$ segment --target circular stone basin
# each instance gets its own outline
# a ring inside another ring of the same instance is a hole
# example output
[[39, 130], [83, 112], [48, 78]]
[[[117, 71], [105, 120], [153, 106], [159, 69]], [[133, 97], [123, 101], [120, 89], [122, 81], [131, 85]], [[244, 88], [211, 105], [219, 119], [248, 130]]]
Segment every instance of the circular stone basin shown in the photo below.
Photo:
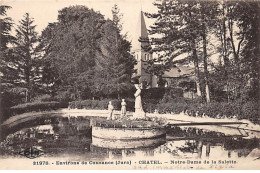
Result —
[[106, 120], [102, 119], [104, 120], [96, 120], [91, 122], [92, 128], [92, 136], [96, 138], [107, 139], [120, 139], [127, 140], [132, 139], [130, 140], [139, 139], [147, 139], [156, 138], [160, 137], [165, 136], [166, 132], [164, 128], [160, 124], [156, 122], [150, 121], [140, 120], [142, 121], [134, 120], [121, 120], [117, 121], [111, 120]]
[[97, 147], [113, 149], [130, 149], [137, 148], [135, 149], [142, 148], [146, 148], [159, 146], [165, 143], [166, 141], [166, 137], [164, 136], [161, 137], [148, 139], [129, 140], [115, 139], [104, 139], [93, 137], [92, 138], [92, 145]]

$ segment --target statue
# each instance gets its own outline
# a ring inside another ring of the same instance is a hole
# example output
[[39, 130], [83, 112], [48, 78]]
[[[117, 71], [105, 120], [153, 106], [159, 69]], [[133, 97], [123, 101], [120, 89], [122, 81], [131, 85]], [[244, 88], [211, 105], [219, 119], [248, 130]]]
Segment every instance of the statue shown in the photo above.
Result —
[[114, 108], [111, 101], [109, 101], [108, 108], [108, 112], [109, 116], [108, 114], [108, 119], [111, 120], [113, 119], [113, 112]]
[[126, 107], [127, 103], [126, 105], [125, 99], [122, 99], [121, 106], [121, 118], [125, 117], [126, 115]]
[[145, 118], [145, 113], [142, 107], [141, 96], [141, 88], [139, 82], [137, 83], [136, 81], [135, 84], [134, 84], [137, 90], [136, 91], [134, 95], [135, 97], [135, 111], [133, 115], [134, 118]]

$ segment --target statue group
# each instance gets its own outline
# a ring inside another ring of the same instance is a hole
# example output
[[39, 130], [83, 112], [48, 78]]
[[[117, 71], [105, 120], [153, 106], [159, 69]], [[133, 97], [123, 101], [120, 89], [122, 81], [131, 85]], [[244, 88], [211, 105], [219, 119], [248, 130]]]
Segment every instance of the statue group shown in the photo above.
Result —
[[[141, 85], [138, 80], [135, 80], [134, 83], [134, 85], [136, 89], [136, 91], [134, 95], [135, 97], [135, 112], [133, 113], [133, 117], [134, 119], [139, 118], [137, 119], [142, 119], [146, 118], [146, 114], [143, 109], [142, 105], [141, 94]], [[113, 112], [114, 108], [111, 101], [110, 101], [108, 105], [109, 118], [107, 118], [111, 120], [118, 119], [113, 116]], [[122, 99], [121, 106], [121, 118], [126, 117], [126, 105], [125, 99]]]

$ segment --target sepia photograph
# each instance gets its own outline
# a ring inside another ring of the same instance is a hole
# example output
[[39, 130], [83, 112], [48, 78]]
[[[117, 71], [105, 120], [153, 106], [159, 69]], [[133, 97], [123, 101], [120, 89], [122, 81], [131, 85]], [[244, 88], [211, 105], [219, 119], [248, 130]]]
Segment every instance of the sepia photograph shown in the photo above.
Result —
[[259, 78], [260, 4], [260, 0], [0, 0], [0, 170], [7, 170], [163, 170], [260, 170], [260, 97]]

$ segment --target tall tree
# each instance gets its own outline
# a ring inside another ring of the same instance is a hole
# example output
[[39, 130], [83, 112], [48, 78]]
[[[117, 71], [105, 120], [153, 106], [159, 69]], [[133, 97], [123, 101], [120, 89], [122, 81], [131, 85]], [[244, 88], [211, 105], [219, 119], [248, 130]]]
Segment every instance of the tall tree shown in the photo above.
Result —
[[58, 18], [58, 22], [50, 24], [48, 26], [42, 33], [41, 39], [44, 50], [44, 73], [43, 78], [45, 83], [48, 83], [47, 91], [54, 93], [58, 92], [69, 96], [72, 99], [83, 99], [92, 97], [91, 92], [93, 88], [93, 75], [96, 62], [97, 51], [99, 51], [99, 46], [102, 33], [102, 26], [105, 22], [104, 16], [84, 6], [72, 6], [70, 7], [66, 7], [59, 11]]
[[[0, 59], [0, 80], [4, 74], [5, 69], [6, 70], [8, 62], [7, 59], [8, 59], [7, 57], [8, 45], [12, 39], [12, 37], [10, 34], [11, 29], [12, 25], [12, 19], [6, 16], [6, 11], [12, 7], [8, 6], [0, 6], [0, 17], [1, 15], [0, 22]], [[1, 81], [1, 87], [3, 87], [3, 81]]]
[[95, 79], [95, 85], [98, 92], [103, 95], [110, 96], [117, 96], [119, 99], [122, 95], [126, 94], [129, 89], [130, 84], [131, 76], [133, 72], [135, 61], [133, 57], [130, 53], [130, 43], [125, 39], [126, 35], [121, 35], [120, 32], [122, 28], [120, 22], [121, 15], [117, 6], [116, 5], [112, 8], [113, 20], [111, 21], [108, 20], [103, 27], [103, 32], [100, 47], [100, 51], [97, 58], [97, 65], [96, 69], [97, 71]]
[[[10, 34], [11, 29], [12, 25], [12, 21], [11, 18], [7, 17], [6, 11], [12, 7], [8, 6], [2, 6], [1, 4], [0, 9], [0, 125], [4, 119], [4, 114], [6, 114], [6, 111], [8, 106], [12, 106], [7, 102], [10, 102], [10, 98], [4, 97], [8, 86], [5, 86], [3, 82], [3, 72], [6, 67], [6, 57], [8, 48], [8, 44], [11, 41], [12, 37]], [[0, 134], [0, 139], [1, 137], [1, 132]]]
[[218, 17], [219, 4], [216, 2], [208, 2], [200, 1], [198, 2], [199, 8], [198, 14], [200, 21], [198, 26], [200, 29], [200, 34], [202, 38], [203, 56], [204, 75], [205, 77], [204, 79], [205, 83], [205, 87], [206, 101], [209, 102], [210, 102], [210, 96], [209, 81], [208, 62], [209, 55], [208, 52], [209, 46], [208, 48], [209, 43], [208, 40], [208, 36], [212, 34], [210, 31], [210, 30], [216, 26], [218, 21], [216, 17], [217, 15]]
[[[0, 6], [0, 17], [1, 15], [0, 22], [0, 60], [0, 79], [2, 79], [1, 83], [1, 87], [4, 87], [4, 85], [3, 76], [6, 75], [5, 70], [7, 70], [8, 66], [8, 59], [7, 55], [8, 49], [8, 45], [13, 39], [13, 38], [10, 34], [11, 28], [13, 24], [11, 18], [7, 17], [6, 15], [6, 11], [12, 7], [9, 6]], [[5, 88], [1, 88], [3, 89]]]
[[[246, 2], [242, 1], [226, 1], [224, 0], [220, 2], [220, 6], [219, 8], [221, 12], [219, 16], [220, 22], [218, 22], [219, 26], [214, 29], [214, 33], [216, 34], [216, 38], [219, 39], [221, 44], [218, 47], [220, 57], [222, 58], [224, 63], [219, 65], [216, 69], [215, 73], [218, 77], [215, 76], [215, 86], [226, 90], [228, 94], [227, 95], [227, 101], [236, 100], [243, 94], [245, 89], [248, 84], [249, 80], [254, 83], [257, 84], [254, 79], [257, 79], [258, 73], [254, 66], [259, 63], [257, 58], [259, 53], [257, 47], [259, 43], [257, 42], [258, 36], [258, 22], [259, 16], [258, 12], [259, 8], [259, 2], [254, 2], [250, 1]], [[244, 54], [244, 52], [255, 52], [252, 54]], [[250, 66], [246, 66], [250, 64]]]
[[[161, 62], [162, 66], [158, 70], [158, 65], [152, 65], [148, 66], [151, 67], [150, 71], [157, 71], [159, 70], [161, 74], [173, 66], [173, 64], [184, 63], [188, 63], [193, 62], [196, 79], [197, 93], [198, 96], [201, 96], [200, 74], [199, 65], [199, 59], [198, 52], [200, 39], [200, 30], [198, 27], [199, 22], [198, 13], [198, 7], [197, 2], [189, 1], [166, 0], [164, 1], [157, 1], [153, 4], [158, 8], [158, 13], [152, 14], [146, 13], [147, 17], [156, 19], [156, 21], [152, 27], [151, 25], [150, 34], [155, 36], [152, 40], [152, 44], [156, 47], [151, 51], [160, 53], [160, 58], [152, 60], [151, 64]], [[187, 57], [181, 60], [174, 60], [182, 54]], [[161, 38], [156, 38], [156, 36], [160, 34]]]
[[259, 49], [259, 42], [260, 36], [259, 31], [259, 27], [260, 13], [259, 15], [260, 7], [260, 1], [250, 1], [252, 2], [242, 1], [234, 8], [233, 13], [237, 22], [237, 25], [240, 31], [237, 33], [239, 41], [237, 51], [240, 56], [239, 60], [241, 69], [239, 74], [243, 76], [245, 82], [240, 86], [242, 87], [241, 92], [243, 96], [244, 90], [248, 90], [247, 95], [251, 99], [259, 100], [259, 58], [260, 54]]
[[112, 8], [112, 12], [113, 20], [112, 20], [114, 24], [117, 28], [119, 31], [120, 33], [122, 30], [122, 20], [121, 20], [123, 16], [123, 15], [124, 14], [120, 13], [120, 9], [118, 7], [116, 3]]
[[37, 85], [40, 79], [40, 51], [37, 47], [39, 43], [38, 36], [35, 30], [36, 25], [32, 25], [34, 21], [27, 12], [24, 17], [19, 23], [21, 24], [17, 26], [15, 40], [12, 42], [13, 46], [9, 52], [7, 58], [5, 59], [6, 65], [3, 71], [2, 71], [4, 75], [3, 82], [14, 85], [16, 87], [22, 87], [27, 89], [27, 94], [26, 101], [29, 102], [34, 93], [38, 89]]
[[7, 45], [10, 41], [12, 37], [10, 34], [11, 29], [13, 22], [12, 24], [12, 20], [11, 18], [6, 16], [6, 11], [12, 7], [9, 6], [0, 6], [0, 17], [1, 15], [0, 22], [0, 43], [1, 51], [3, 51], [7, 49]]

